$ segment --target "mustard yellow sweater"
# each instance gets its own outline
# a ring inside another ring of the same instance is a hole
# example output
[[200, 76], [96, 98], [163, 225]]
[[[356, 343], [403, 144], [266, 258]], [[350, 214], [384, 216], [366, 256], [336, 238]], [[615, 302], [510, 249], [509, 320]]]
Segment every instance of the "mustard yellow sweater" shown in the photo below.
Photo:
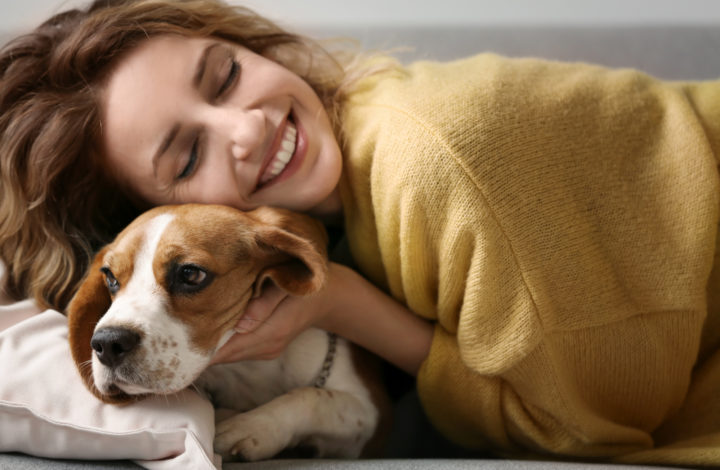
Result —
[[549, 454], [630, 462], [720, 464], [720, 271], [716, 238], [719, 217], [720, 83], [663, 83], [632, 70], [609, 70], [584, 64], [564, 64], [533, 60], [511, 60], [488, 54], [446, 64], [424, 62], [364, 79], [347, 101], [342, 117], [347, 131], [346, 164], [341, 187], [350, 247], [362, 273], [421, 316], [436, 322], [432, 348], [418, 375], [418, 389], [429, 417], [443, 433], [463, 446], [494, 449], [508, 455]]

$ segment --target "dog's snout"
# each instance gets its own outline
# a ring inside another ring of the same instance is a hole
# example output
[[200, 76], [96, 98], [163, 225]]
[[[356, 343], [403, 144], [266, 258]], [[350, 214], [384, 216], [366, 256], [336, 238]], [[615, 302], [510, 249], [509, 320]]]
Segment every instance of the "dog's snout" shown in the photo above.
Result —
[[116, 367], [121, 364], [125, 357], [139, 345], [141, 337], [137, 332], [125, 328], [111, 327], [107, 327], [99, 330], [94, 333], [91, 340], [91, 346], [101, 363], [108, 367]]

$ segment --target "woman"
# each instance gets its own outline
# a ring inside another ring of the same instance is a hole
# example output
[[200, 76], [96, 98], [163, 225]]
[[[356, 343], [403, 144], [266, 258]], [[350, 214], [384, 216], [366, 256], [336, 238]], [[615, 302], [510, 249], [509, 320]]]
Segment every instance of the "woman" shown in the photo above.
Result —
[[318, 295], [299, 300], [270, 287], [251, 305], [233, 340], [217, 354], [217, 361], [272, 357], [299, 331], [312, 324], [334, 331], [370, 349], [418, 378], [419, 393], [429, 417], [439, 429], [461, 445], [517, 455], [537, 453], [628, 462], [720, 464], [720, 409], [704, 397], [720, 384], [717, 356], [720, 277], [716, 263], [719, 195], [720, 89], [717, 83], [665, 84], [633, 71], [609, 71], [594, 66], [480, 56], [448, 64], [418, 63], [406, 68], [369, 59], [351, 73], [309, 43], [248, 12], [210, 1], [164, 2], [124, 0], [96, 3], [87, 10], [60, 15], [5, 49], [0, 59], [3, 199], [2, 254], [12, 273], [12, 287], [17, 295], [31, 295], [61, 309], [67, 300], [93, 246], [122, 222], [120, 207], [189, 202], [223, 203], [247, 210], [267, 203], [309, 213], [332, 224], [342, 220], [358, 268], [373, 284], [343, 266], [331, 264], [329, 285]]

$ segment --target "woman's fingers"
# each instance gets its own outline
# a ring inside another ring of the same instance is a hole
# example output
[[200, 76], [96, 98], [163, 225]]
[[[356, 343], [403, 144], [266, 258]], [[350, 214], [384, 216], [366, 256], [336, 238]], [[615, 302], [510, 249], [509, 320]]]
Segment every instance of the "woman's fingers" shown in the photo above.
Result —
[[282, 352], [281, 348], [274, 347], [275, 342], [269, 340], [265, 336], [264, 326], [257, 329], [258, 330], [246, 333], [235, 333], [216, 353], [210, 362], [213, 364], [251, 359], [255, 360], [272, 359]]
[[260, 296], [250, 300], [244, 314], [234, 328], [237, 333], [248, 333], [254, 331], [264, 322], [269, 318], [278, 305], [287, 295], [286, 293], [279, 288], [274, 283], [270, 283], [264, 286]]
[[250, 358], [255, 359], [268, 358], [270, 348], [268, 342], [269, 329], [263, 327], [287, 294], [276, 286], [271, 283], [264, 287], [260, 296], [252, 299], [248, 304], [245, 312], [233, 329], [237, 332], [216, 353], [211, 362], [213, 364], [237, 361]]
[[212, 361], [214, 363], [237, 361], [247, 359], [259, 360], [276, 358], [283, 352], [285, 348], [300, 331], [308, 326], [304, 323], [302, 314], [305, 297], [292, 297], [274, 285], [265, 288], [261, 296], [251, 300], [243, 316], [235, 327], [236, 334], [217, 352]]
[[272, 359], [278, 357], [286, 347], [300, 332], [319, 321], [322, 317], [328, 314], [330, 305], [327, 298], [332, 289], [328, 289], [329, 282], [321, 292], [306, 296], [291, 296], [272, 283], [265, 286], [260, 296], [249, 301], [245, 312], [234, 328], [236, 332], [221, 349], [217, 351], [212, 360], [212, 364], [250, 359]]

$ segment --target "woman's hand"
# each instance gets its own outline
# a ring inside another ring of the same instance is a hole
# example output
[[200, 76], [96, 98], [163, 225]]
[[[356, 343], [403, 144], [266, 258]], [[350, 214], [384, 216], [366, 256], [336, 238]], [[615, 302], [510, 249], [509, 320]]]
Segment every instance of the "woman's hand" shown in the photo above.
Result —
[[330, 292], [328, 287], [330, 280], [320, 292], [306, 296], [299, 297], [289, 295], [273, 283], [263, 287], [262, 295], [249, 301], [246, 311], [235, 327], [236, 334], [213, 356], [212, 363], [232, 362], [251, 359], [256, 360], [272, 359], [280, 356], [288, 344], [300, 333], [315, 323], [323, 316], [327, 314], [326, 297]]
[[235, 328], [239, 330], [214, 356], [212, 363], [230, 362], [248, 359], [270, 359], [279, 356], [288, 344], [304, 329], [314, 326], [333, 332], [375, 353], [414, 376], [430, 350], [434, 325], [410, 312], [407, 308], [382, 292], [350, 268], [334, 263], [330, 263], [327, 282], [319, 292], [303, 297], [290, 296], [274, 285], [266, 287], [261, 296], [251, 301], [245, 314]]

